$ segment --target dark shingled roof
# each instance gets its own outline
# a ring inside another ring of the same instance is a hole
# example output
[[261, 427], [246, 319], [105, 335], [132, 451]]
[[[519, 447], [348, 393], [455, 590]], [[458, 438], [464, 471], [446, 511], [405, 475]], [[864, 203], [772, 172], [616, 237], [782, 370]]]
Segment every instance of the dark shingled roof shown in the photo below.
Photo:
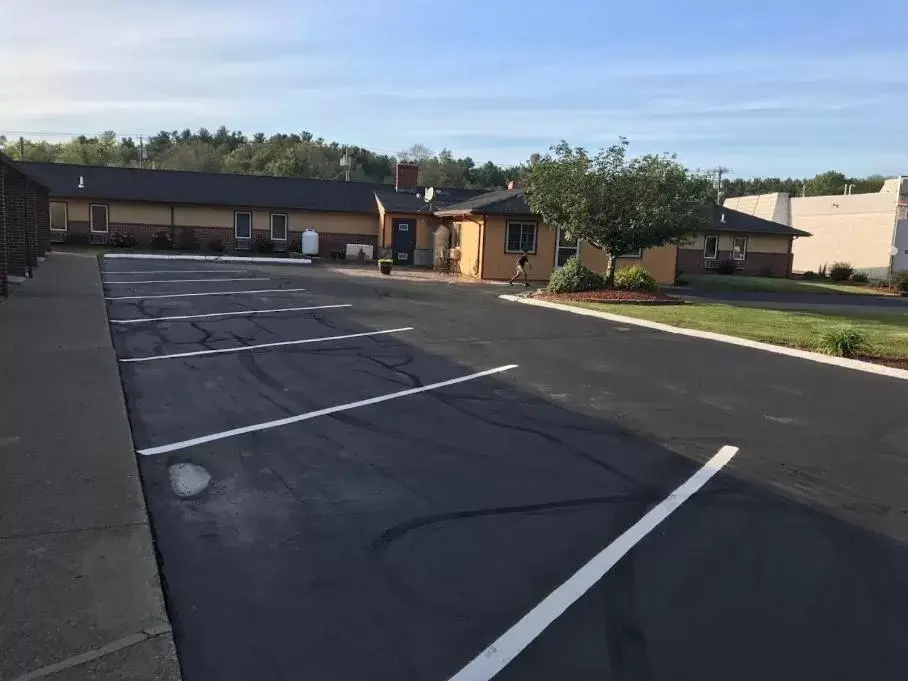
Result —
[[36, 182], [46, 188], [49, 186], [36, 174], [27, 168], [29, 164], [16, 161], [0, 151], [0, 162], [1, 162], [17, 171], [26, 177]]
[[504, 214], [525, 215], [532, 214], [525, 198], [525, 188], [516, 188], [485, 193], [467, 200], [448, 206], [437, 211], [438, 213], [451, 215], [462, 214]]
[[[50, 188], [51, 194], [60, 197], [84, 197], [94, 199], [235, 206], [239, 207], [290, 208], [318, 211], [333, 211], [377, 213], [374, 191], [388, 187], [382, 184], [281, 177], [167, 170], [158, 170], [49, 163], [26, 162], [19, 165]], [[80, 177], [84, 180], [85, 189], [78, 189]]]
[[[435, 212], [446, 215], [467, 214], [503, 214], [526, 215], [532, 213], [525, 199], [525, 189], [518, 189], [489, 192], [473, 198], [441, 209]], [[795, 236], [812, 236], [808, 233], [780, 223], [771, 221], [713, 204], [712, 209], [712, 231], [718, 231]]]
[[435, 188], [435, 194], [430, 204], [423, 199], [425, 188], [418, 189], [398, 190], [388, 189], [375, 191], [375, 195], [387, 212], [431, 213], [444, 209], [446, 206], [484, 194], [486, 190], [476, 189], [450, 188]]
[[811, 236], [810, 233], [779, 223], [771, 221], [714, 204], [712, 208], [713, 214], [711, 231], [719, 231], [743, 233], [783, 235], [792, 236]]

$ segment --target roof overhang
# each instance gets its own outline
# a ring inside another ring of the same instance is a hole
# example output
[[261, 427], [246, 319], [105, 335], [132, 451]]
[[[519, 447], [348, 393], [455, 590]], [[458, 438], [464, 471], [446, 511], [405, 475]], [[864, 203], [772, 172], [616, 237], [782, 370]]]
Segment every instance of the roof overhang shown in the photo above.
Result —
[[0, 151], [0, 161], [11, 167], [20, 174], [38, 184], [49, 191], [49, 187], [38, 177], [25, 169], [10, 157]]

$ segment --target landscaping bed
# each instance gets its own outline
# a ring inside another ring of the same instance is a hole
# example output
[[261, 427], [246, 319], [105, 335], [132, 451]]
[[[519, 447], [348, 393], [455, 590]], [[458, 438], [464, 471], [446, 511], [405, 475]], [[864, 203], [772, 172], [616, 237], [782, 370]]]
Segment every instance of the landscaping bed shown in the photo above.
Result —
[[683, 300], [659, 293], [652, 292], [611, 289], [602, 289], [590, 291], [565, 293], [554, 293], [546, 291], [542, 291], [532, 294], [533, 297], [554, 302], [620, 303], [628, 304], [661, 305], [684, 304]]

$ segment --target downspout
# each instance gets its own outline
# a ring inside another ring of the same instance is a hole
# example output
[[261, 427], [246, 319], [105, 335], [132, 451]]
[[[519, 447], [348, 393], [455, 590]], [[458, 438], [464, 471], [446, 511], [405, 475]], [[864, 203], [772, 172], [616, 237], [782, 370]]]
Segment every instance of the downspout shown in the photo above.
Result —
[[479, 278], [484, 280], [484, 240], [486, 229], [486, 218], [483, 216], [480, 230], [479, 251]]

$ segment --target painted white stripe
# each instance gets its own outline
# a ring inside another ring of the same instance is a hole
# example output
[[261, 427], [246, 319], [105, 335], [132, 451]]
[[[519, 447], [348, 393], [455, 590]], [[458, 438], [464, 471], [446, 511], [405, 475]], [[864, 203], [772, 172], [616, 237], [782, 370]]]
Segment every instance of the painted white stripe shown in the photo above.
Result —
[[506, 666], [553, 622], [592, 587], [625, 555], [641, 540], [702, 487], [738, 453], [738, 447], [724, 445], [703, 467], [575, 573], [448, 681], [489, 681]]
[[395, 329], [325, 337], [243, 346], [229, 348], [150, 356], [146, 357], [120, 359], [121, 362], [139, 362], [220, 354], [224, 353], [248, 351], [266, 348], [289, 346], [373, 336], [413, 330], [413, 327], [404, 327]]
[[245, 277], [241, 278], [218, 278], [196, 279], [183, 279], [139, 280], [134, 281], [124, 280], [118, 280], [114, 281], [108, 280], [104, 281], [104, 285], [111, 284], [119, 284], [123, 285], [136, 284], [182, 283], [217, 282], [254, 281], [270, 281], [270, 278], [250, 277]]
[[217, 269], [195, 270], [172, 269], [166, 270], [152, 270], [130, 271], [122, 271], [106, 269], [101, 271], [104, 274], [126, 275], [145, 274], [193, 274], [206, 273], [211, 274], [234, 273], [241, 273], [249, 271], [244, 269]]
[[908, 370], [852, 359], [827, 355], [718, 333], [679, 327], [651, 321], [541, 300], [512, 295], [500, 295], [499, 298], [513, 302], [559, 310], [579, 315], [594, 317], [624, 324], [638, 326], [674, 334], [716, 341], [812, 361], [890, 377], [908, 380]]
[[106, 297], [105, 300], [132, 300], [153, 299], [183, 297], [188, 297], [218, 295], [253, 294], [293, 292], [305, 291], [307, 289], [301, 288], [294, 288], [292, 289], [249, 290], [190, 293], [169, 294], [159, 295], [130, 296], [112, 297]]
[[125, 324], [151, 322], [171, 321], [234, 316], [242, 316], [259, 314], [302, 311], [351, 307], [353, 304], [334, 304], [330, 305], [254, 310], [250, 310], [194, 315], [187, 315], [115, 320], [109, 320], [113, 324]]
[[311, 258], [293, 258], [228, 256], [175, 255], [139, 254], [106, 254], [102, 257], [109, 259], [167, 260], [197, 261], [220, 262], [243, 262], [272, 264], [305, 265], [311, 264]]
[[515, 363], [475, 373], [461, 377], [354, 402], [318, 410], [277, 420], [256, 424], [160, 446], [137, 450], [140, 455], [153, 455], [175, 451], [210, 442], [249, 433], [270, 429], [340, 412], [383, 402], [461, 383], [517, 368]]

